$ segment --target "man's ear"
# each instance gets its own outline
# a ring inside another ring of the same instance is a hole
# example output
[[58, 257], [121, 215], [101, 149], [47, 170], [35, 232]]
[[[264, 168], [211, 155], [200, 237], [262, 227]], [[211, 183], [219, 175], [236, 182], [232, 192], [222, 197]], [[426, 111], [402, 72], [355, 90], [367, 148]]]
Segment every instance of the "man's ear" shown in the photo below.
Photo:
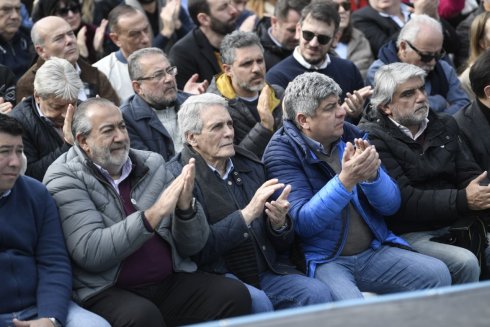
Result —
[[301, 128], [303, 130], [309, 130], [310, 126], [309, 125], [309, 121], [308, 116], [302, 113], [297, 113], [295, 118], [297, 123]]
[[485, 97], [488, 99], [490, 99], [490, 85], [486, 85], [488, 86], [485, 86], [483, 90], [484, 90]]
[[277, 17], [276, 16], [272, 16], [270, 17], [271, 19], [271, 26], [274, 28], [278, 21]]
[[35, 45], [35, 50], [38, 56], [45, 60], [49, 59], [49, 55], [46, 52], [43, 47], [39, 45]]
[[382, 104], [384, 105], [380, 105], [377, 109], [378, 110], [384, 114], [388, 116], [391, 116], [392, 114], [392, 112], [390, 104]]
[[298, 22], [296, 25], [296, 36], [295, 34], [296, 39], [298, 39], [299, 40], [301, 36], [301, 24]]
[[114, 32], [110, 32], [109, 35], [110, 38], [117, 47], [120, 48], [120, 43], [119, 39], [118, 34]]
[[231, 78], [231, 65], [222, 63], [222, 67], [225, 74]]
[[196, 134], [195, 133], [187, 132], [185, 135], [186, 141], [189, 145], [193, 147], [193, 148], [197, 146]]
[[139, 82], [135, 80], [132, 80], [131, 83], [132, 83], [132, 87], [136, 94], [140, 95], [141, 90], [141, 86]]
[[90, 149], [87, 143], [87, 135], [77, 134], [75, 138], [76, 138], [78, 144], [82, 150], [84, 150], [85, 153], [90, 153]]
[[197, 15], [197, 19], [198, 21], [200, 26], [208, 26], [210, 23], [210, 19], [209, 15], [208, 15], [204, 13], [200, 13]]

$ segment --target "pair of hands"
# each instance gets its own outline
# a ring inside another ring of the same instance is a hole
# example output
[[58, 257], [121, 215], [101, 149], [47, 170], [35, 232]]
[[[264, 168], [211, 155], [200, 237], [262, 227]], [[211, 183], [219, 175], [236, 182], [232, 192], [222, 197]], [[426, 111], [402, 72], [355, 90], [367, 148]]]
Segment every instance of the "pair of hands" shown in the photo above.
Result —
[[[104, 51], [103, 46], [105, 36], [105, 32], [108, 24], [108, 19], [103, 19], [100, 24], [97, 28], [94, 35], [93, 42], [93, 46], [96, 52], [102, 55]], [[89, 52], [86, 43], [86, 37], [87, 27], [83, 26], [77, 34], [77, 45], [81, 56], [85, 58], [89, 57]]]
[[366, 99], [372, 95], [372, 90], [371, 86], [366, 86], [358, 90], [355, 90], [353, 93], [347, 92], [344, 101], [341, 106], [346, 112], [350, 116], [354, 118], [358, 118], [362, 114], [363, 110], [363, 106]]
[[[262, 184], [257, 190], [249, 203], [241, 212], [246, 224], [250, 225], [253, 221], [261, 216], [265, 207], [265, 212], [268, 217], [272, 227], [277, 230], [286, 223], [286, 216], [289, 210], [290, 205], [288, 201], [288, 197], [291, 190], [291, 185], [286, 186], [282, 183], [278, 183], [278, 179], [271, 179]], [[282, 194], [276, 200], [268, 202], [269, 197], [276, 191], [283, 188]]]
[[378, 170], [381, 164], [381, 161], [377, 152], [374, 146], [369, 144], [368, 141], [360, 139], [355, 139], [354, 141], [355, 147], [352, 143], [347, 142], [342, 159], [342, 166], [339, 178], [344, 187], [350, 192], [356, 184], [366, 181], [372, 181], [376, 179]]
[[191, 158], [188, 164], [184, 166], [180, 175], [176, 177], [174, 181], [166, 188], [152, 207], [145, 211], [145, 217], [153, 228], [154, 230], [158, 226], [163, 218], [171, 215], [174, 211], [176, 207], [182, 210], [186, 210], [190, 208], [193, 195], [195, 176], [195, 159]]

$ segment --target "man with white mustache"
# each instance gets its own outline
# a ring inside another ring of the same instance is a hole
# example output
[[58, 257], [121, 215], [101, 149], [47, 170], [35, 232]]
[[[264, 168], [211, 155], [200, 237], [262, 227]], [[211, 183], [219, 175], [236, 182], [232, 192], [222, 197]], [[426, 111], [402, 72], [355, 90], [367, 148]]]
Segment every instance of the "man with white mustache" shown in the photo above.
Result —
[[487, 180], [487, 172], [482, 172], [459, 137], [457, 122], [450, 115], [437, 113], [431, 108], [424, 88], [426, 72], [421, 68], [407, 63], [394, 63], [380, 67], [374, 78], [375, 86], [371, 100], [371, 108], [358, 126], [369, 133], [370, 144], [375, 145], [381, 160], [391, 177], [397, 181], [401, 190], [402, 205], [399, 211], [386, 219], [387, 224], [394, 232], [402, 237], [418, 252], [440, 259], [448, 266], [454, 284], [474, 282], [479, 280], [480, 268], [476, 256], [470, 251], [461, 247], [440, 243], [442, 237], [448, 234], [448, 229], [457, 219], [476, 216], [486, 209], [490, 208], [490, 187]]
[[265, 81], [266, 66], [264, 56], [264, 50], [257, 35], [251, 32], [234, 31], [223, 39], [220, 50], [224, 73], [216, 75], [211, 82], [208, 91], [224, 97], [229, 101], [229, 112], [233, 120], [235, 131], [234, 142], [244, 148], [261, 157], [265, 148], [273, 134], [282, 124], [282, 111], [280, 107], [282, 95], [285, 89], [277, 85], [269, 85]]

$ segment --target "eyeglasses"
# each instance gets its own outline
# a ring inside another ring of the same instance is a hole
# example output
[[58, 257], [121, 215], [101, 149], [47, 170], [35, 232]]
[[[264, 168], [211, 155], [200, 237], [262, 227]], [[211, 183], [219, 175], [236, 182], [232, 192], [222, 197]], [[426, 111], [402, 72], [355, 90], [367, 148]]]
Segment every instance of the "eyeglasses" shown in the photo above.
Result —
[[0, 7], [0, 12], [5, 15], [10, 15], [15, 12], [15, 13], [19, 14], [21, 9], [21, 7], [19, 6], [2, 6], [4, 7]]
[[420, 56], [420, 60], [425, 63], [429, 63], [430, 62], [434, 59], [437, 61], [439, 60], [446, 55], [446, 54], [443, 48], [441, 51], [437, 53], [424, 53], [419, 50], [408, 41], [406, 40], [404, 40], [410, 47], [411, 48]]
[[150, 80], [162, 81], [167, 75], [173, 76], [177, 75], [177, 67], [175, 66], [171, 66], [163, 70], [155, 72], [154, 74], [146, 77], [142, 77], [134, 79], [137, 81]]
[[341, 7], [346, 11], [350, 11], [351, 9], [351, 3], [347, 1], [342, 2], [338, 3], [339, 7]]
[[317, 40], [319, 44], [324, 45], [328, 44], [331, 41], [332, 37], [332, 36], [325, 35], [321, 34], [317, 34], [310, 31], [307, 31], [303, 30], [302, 33], [302, 37], [308, 42], [309, 42], [315, 37], [317, 37]]
[[55, 13], [59, 16], [68, 16], [68, 15], [70, 11], [74, 14], [80, 13], [81, 8], [80, 5], [76, 4], [72, 4], [72, 5], [65, 7], [57, 9]]

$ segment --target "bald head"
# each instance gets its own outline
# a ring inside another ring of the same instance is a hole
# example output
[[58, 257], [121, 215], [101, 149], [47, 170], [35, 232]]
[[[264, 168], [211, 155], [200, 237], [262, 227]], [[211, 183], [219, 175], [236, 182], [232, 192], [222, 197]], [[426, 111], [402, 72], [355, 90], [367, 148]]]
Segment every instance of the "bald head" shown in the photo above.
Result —
[[74, 65], [79, 58], [79, 54], [75, 35], [70, 26], [64, 19], [56, 16], [48, 16], [41, 19], [34, 24], [30, 34], [37, 53], [40, 57], [46, 60], [52, 57], [57, 57], [65, 59]]

